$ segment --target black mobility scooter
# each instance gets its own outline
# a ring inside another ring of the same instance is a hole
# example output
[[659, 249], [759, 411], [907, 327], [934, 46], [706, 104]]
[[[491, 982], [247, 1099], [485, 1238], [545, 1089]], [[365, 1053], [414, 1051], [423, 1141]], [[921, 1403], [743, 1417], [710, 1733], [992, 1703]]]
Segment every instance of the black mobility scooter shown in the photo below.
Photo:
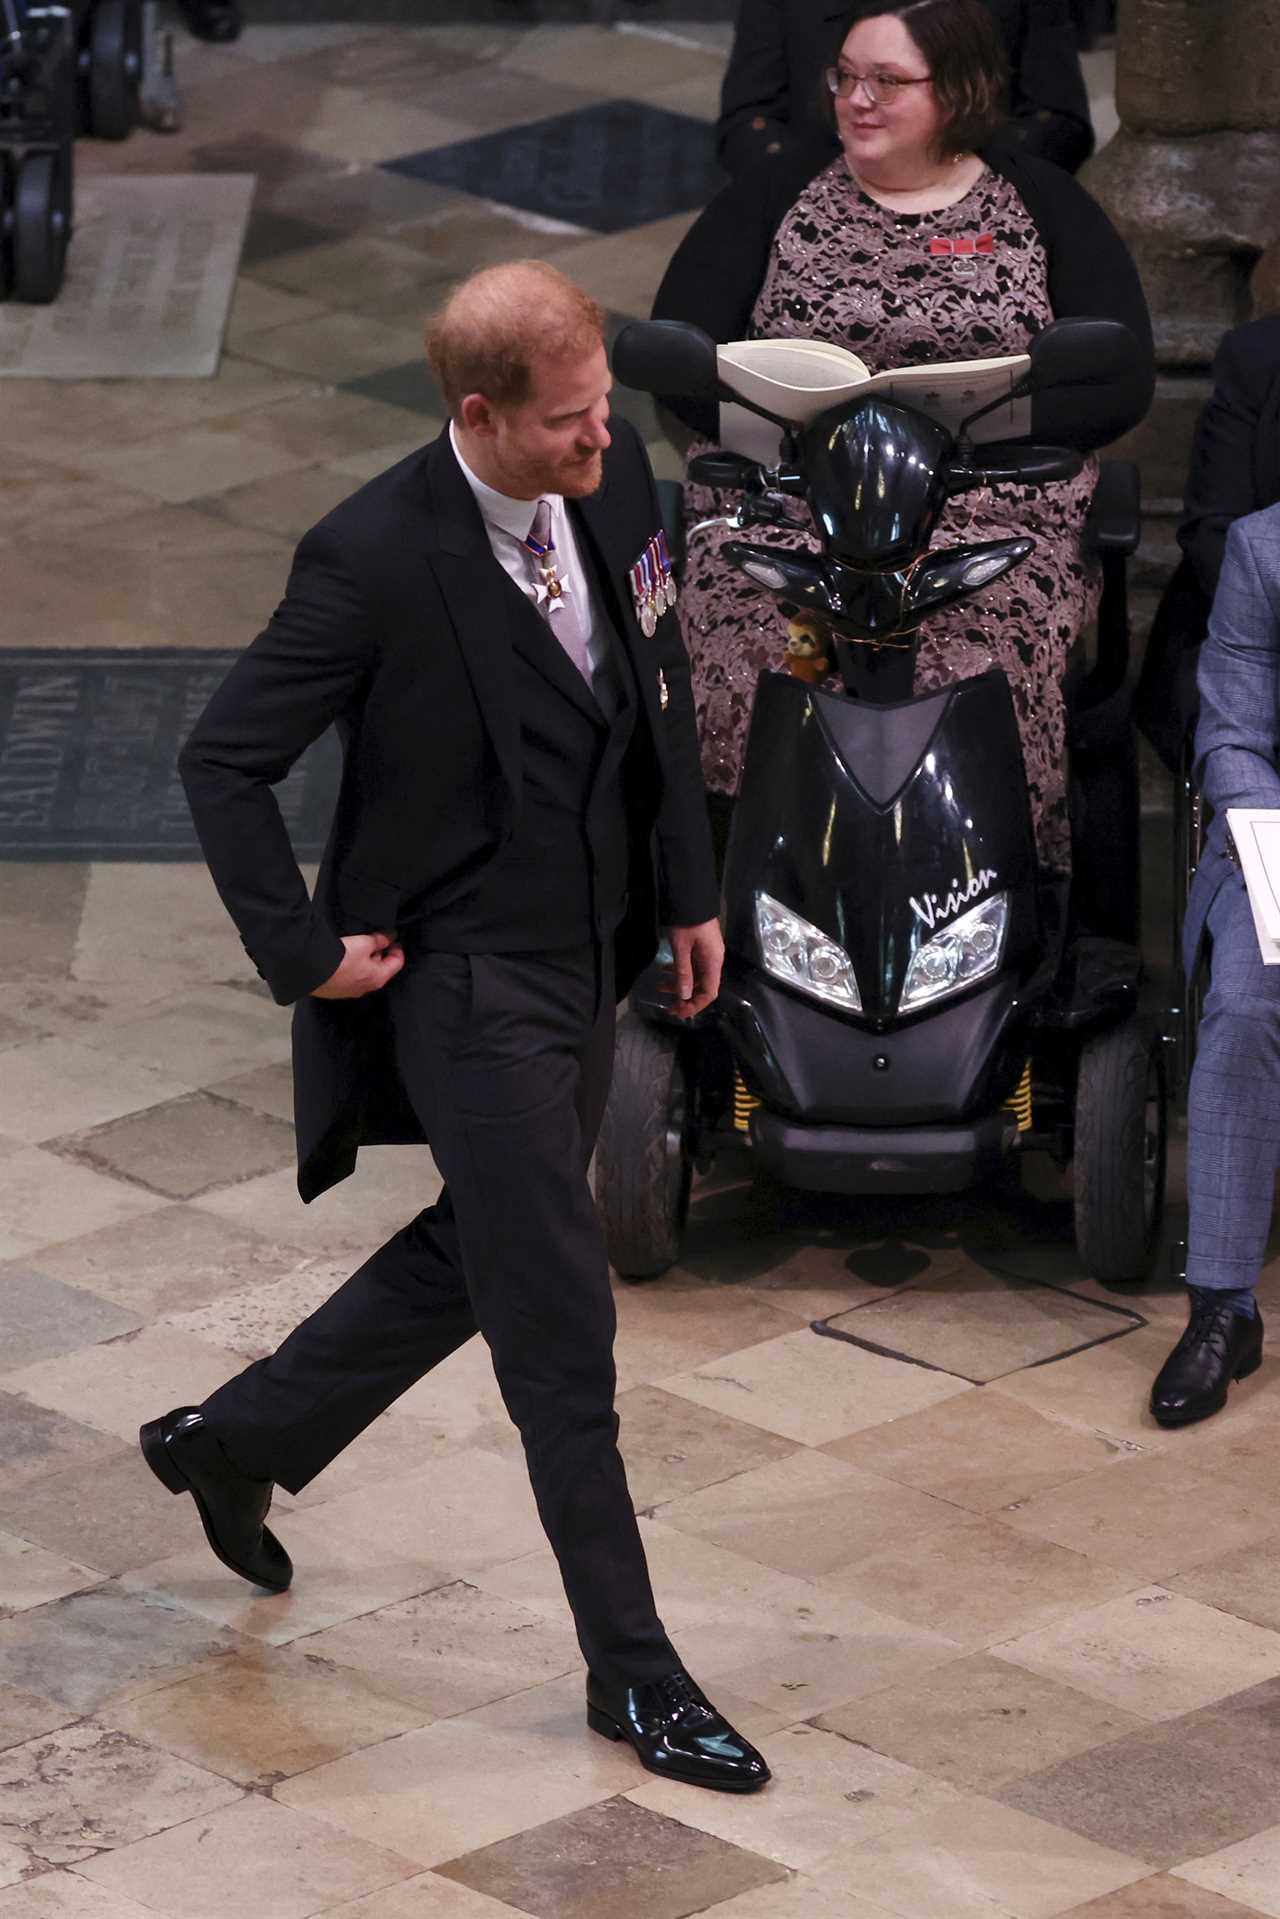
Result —
[[143, 62], [142, 0], [64, 0], [64, 4], [40, 5], [28, 0], [0, 0], [0, 298], [40, 304], [54, 300], [62, 287], [73, 222], [73, 144], [78, 130], [105, 139], [124, 139], [136, 123]]
[[[977, 592], [1032, 554], [1030, 538], [935, 549], [929, 542], [947, 496], [992, 482], [1042, 483], [1078, 472], [1079, 453], [1020, 441], [976, 446], [919, 411], [875, 396], [841, 404], [784, 433], [782, 463], [768, 469], [725, 454], [694, 461], [696, 480], [739, 490], [734, 528], [782, 523], [805, 500], [822, 547], [819, 554], [735, 538], [723, 550], [829, 658], [842, 690], [767, 671], [758, 686], [723, 876], [726, 967], [718, 1004], [687, 1028], [665, 1013], [656, 971], [637, 987], [619, 1032], [613, 1089], [596, 1157], [597, 1198], [615, 1269], [633, 1280], [658, 1274], [679, 1257], [693, 1169], [714, 1153], [717, 1131], [738, 1131], [766, 1172], [790, 1186], [843, 1194], [959, 1191], [1033, 1146], [1073, 1164], [1075, 1235], [1085, 1268], [1108, 1282], [1142, 1278], [1153, 1252], [1163, 1200], [1167, 1097], [1163, 1039], [1139, 1011], [1137, 806], [1124, 563], [1137, 541], [1136, 473], [1124, 465], [1105, 466], [1094, 532], [1105, 576], [1096, 662], [1070, 696], [1075, 882], [1046, 882], [1037, 869], [1019, 737], [1007, 679], [997, 670], [924, 695], [913, 694], [915, 635], [927, 614]], [[613, 361], [620, 380], [662, 397], [745, 399], [706, 334], [677, 322], [635, 323], [620, 332]], [[1055, 322], [1033, 342], [1022, 391], [1124, 376], [1139, 352], [1131, 334], [1111, 320]]]

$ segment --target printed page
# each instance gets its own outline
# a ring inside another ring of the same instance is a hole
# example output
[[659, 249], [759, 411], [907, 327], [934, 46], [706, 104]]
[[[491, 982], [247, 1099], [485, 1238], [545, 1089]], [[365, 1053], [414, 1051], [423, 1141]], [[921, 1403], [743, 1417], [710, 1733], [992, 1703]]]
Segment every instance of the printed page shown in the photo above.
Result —
[[1280, 809], [1230, 809], [1227, 813], [1227, 823], [1238, 854], [1250, 901], [1261, 955], [1265, 964], [1280, 964]]

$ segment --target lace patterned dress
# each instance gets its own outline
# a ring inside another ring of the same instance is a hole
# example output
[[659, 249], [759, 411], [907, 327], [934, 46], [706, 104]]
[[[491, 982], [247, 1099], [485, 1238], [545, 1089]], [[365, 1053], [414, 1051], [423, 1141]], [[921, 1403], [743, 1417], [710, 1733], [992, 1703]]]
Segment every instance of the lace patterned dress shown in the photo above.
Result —
[[[750, 336], [818, 338], [848, 346], [874, 371], [915, 362], [950, 361], [1020, 351], [1051, 319], [1044, 245], [1013, 184], [988, 169], [957, 203], [936, 213], [904, 214], [882, 207], [856, 188], [841, 156], [804, 188], [774, 236], [769, 263], [751, 315]], [[1097, 567], [1082, 554], [1081, 532], [1098, 474], [1092, 457], [1076, 479], [1033, 489], [1002, 484], [960, 495], [946, 505], [933, 538], [937, 546], [1029, 534], [1036, 551], [1002, 580], [926, 621], [921, 631], [915, 687], [922, 692], [1000, 666], [1009, 680], [1020, 727], [1040, 861], [1052, 871], [1069, 871], [1070, 848], [1065, 785], [1065, 718], [1061, 683], [1067, 651], [1097, 607]], [[730, 533], [711, 529], [689, 533], [680, 615], [692, 665], [706, 784], [718, 793], [735, 791], [758, 674], [784, 665], [785, 623], [771, 599], [729, 567], [719, 551]], [[688, 484], [685, 503], [688, 524], [731, 508], [735, 496]], [[809, 534], [766, 531], [754, 537], [782, 544], [818, 544]], [[990, 235], [990, 250], [956, 252], [953, 243]]]

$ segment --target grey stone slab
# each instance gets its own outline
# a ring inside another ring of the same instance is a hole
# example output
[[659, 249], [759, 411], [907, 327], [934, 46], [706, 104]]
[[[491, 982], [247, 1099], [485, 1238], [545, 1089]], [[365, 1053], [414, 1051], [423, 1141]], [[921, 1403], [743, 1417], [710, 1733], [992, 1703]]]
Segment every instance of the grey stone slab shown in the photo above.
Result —
[[66, 1724], [75, 1715], [71, 1708], [20, 1688], [0, 1684], [0, 1751], [22, 1743], [52, 1729]]
[[683, 1919], [749, 1890], [787, 1879], [788, 1870], [777, 1862], [617, 1797], [526, 1831], [434, 1868], [438, 1874], [543, 1919], [637, 1919]]
[[32, 1691], [86, 1714], [117, 1693], [141, 1691], [171, 1673], [200, 1663], [215, 1654], [240, 1650], [246, 1642], [238, 1634], [190, 1615], [157, 1595], [106, 1584], [0, 1622], [0, 1684]]
[[13, 980], [33, 975], [64, 977], [69, 972], [88, 883], [88, 867], [82, 863], [59, 865], [0, 862], [0, 980]]
[[0, 1352], [5, 1372], [134, 1331], [143, 1323], [137, 1315], [112, 1302], [30, 1268], [6, 1269], [0, 1289]]
[[176, 1199], [189, 1199], [218, 1188], [284, 1168], [294, 1161], [293, 1128], [267, 1115], [199, 1091], [51, 1143], [49, 1149]]
[[[0, 1484], [5, 1498], [11, 1499], [30, 1484], [70, 1468], [82, 1467], [105, 1460], [120, 1450], [118, 1441], [97, 1429], [12, 1394], [0, 1393]], [[7, 1282], [0, 1272], [0, 1297]]]
[[[0, 1494], [0, 1528], [112, 1577], [188, 1549], [198, 1536], [191, 1500], [168, 1495], [145, 1464], [137, 1445], [121, 1446], [117, 1440], [110, 1456], [48, 1475], [15, 1494], [6, 1486]], [[139, 1419], [168, 1410], [163, 1406], [139, 1408]]]

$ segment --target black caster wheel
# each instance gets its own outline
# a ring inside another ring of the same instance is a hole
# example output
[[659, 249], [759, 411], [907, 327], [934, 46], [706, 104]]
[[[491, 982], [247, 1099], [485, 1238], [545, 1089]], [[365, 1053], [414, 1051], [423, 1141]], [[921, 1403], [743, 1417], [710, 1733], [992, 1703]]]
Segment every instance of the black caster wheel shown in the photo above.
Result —
[[142, 23], [141, 0], [98, 0], [89, 22], [85, 82], [87, 131], [95, 138], [118, 140], [125, 139], [137, 123], [139, 94], [142, 76]]
[[1134, 1283], [1146, 1277], [1154, 1255], [1163, 1212], [1167, 1145], [1168, 1097], [1162, 1040], [1147, 1036], [1132, 1019], [1087, 1041], [1080, 1055], [1075, 1108], [1074, 1191], [1075, 1238], [1080, 1259], [1090, 1274], [1105, 1283]]
[[13, 197], [17, 171], [7, 163], [7, 157], [0, 152], [0, 301], [7, 300], [12, 294], [13, 280], [12, 242], [14, 219]]
[[694, 1166], [691, 1141], [692, 1093], [681, 1037], [647, 1023], [631, 1012], [619, 1025], [611, 1093], [597, 1144], [595, 1182], [596, 1200], [611, 1264], [622, 1278], [633, 1281], [655, 1278], [678, 1260], [683, 1240]]
[[12, 264], [12, 290], [15, 298], [33, 304], [47, 304], [57, 297], [63, 282], [70, 232], [69, 197], [66, 181], [66, 163], [53, 153], [30, 153], [22, 160], [13, 197], [10, 253]]

